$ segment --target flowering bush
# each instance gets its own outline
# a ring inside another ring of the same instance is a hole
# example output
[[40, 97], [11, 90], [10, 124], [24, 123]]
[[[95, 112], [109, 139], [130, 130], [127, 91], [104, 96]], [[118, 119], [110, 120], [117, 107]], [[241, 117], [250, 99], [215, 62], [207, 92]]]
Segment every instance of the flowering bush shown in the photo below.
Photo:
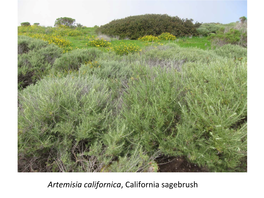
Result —
[[175, 36], [167, 32], [166, 32], [164, 33], [163, 33], [157, 37], [161, 40], [174, 40], [177, 38]]
[[127, 54], [141, 51], [140, 47], [136, 45], [132, 44], [128, 44], [122, 43], [120, 44], [109, 48], [109, 50], [112, 50], [116, 52], [116, 54], [121, 55], [127, 55]]
[[153, 42], [154, 41], [158, 41], [158, 37], [151, 35], [148, 35], [138, 38], [138, 40], [143, 41], [148, 41]]
[[57, 45], [61, 48], [69, 47], [72, 44], [69, 41], [63, 38], [57, 36], [44, 34], [25, 34], [30, 37], [45, 40], [43, 41], [48, 41], [50, 45], [52, 43]]
[[96, 39], [89, 41], [88, 45], [95, 47], [108, 47], [112, 44], [111, 43], [103, 39], [100, 39], [96, 38]]

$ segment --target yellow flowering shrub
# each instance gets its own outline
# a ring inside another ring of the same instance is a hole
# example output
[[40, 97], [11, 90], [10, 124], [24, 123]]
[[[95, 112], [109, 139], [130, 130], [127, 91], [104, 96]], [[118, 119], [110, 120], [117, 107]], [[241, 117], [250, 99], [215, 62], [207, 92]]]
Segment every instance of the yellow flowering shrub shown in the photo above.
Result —
[[78, 36], [83, 35], [83, 32], [82, 32], [78, 30], [74, 30], [69, 28], [65, 28], [57, 27], [58, 28], [54, 28], [52, 34], [56, 36]]
[[30, 33], [34, 34], [39, 33], [45, 33], [45, 27], [43, 27], [34, 25], [32, 26], [19, 26], [18, 29], [18, 34], [21, 35], [25, 33], [28, 33], [26, 34]]
[[99, 39], [97, 38], [95, 39], [94, 39], [90, 41], [89, 41], [88, 45], [95, 47], [108, 47], [112, 44], [111, 43], [103, 39]]
[[174, 40], [177, 38], [175, 36], [167, 32], [166, 32], [164, 33], [163, 33], [157, 37], [161, 40]]
[[158, 41], [158, 37], [151, 35], [148, 35], [138, 38], [138, 40], [143, 41], [148, 41], [153, 42]]
[[141, 51], [140, 47], [134, 44], [126, 44], [122, 42], [121, 44], [120, 42], [120, 44], [109, 48], [108, 50], [112, 50], [116, 52], [116, 54], [121, 55], [126, 55], [130, 53], [139, 52]]
[[35, 34], [30, 37], [41, 39], [49, 42], [49, 44], [53, 43], [57, 45], [61, 48], [69, 47], [71, 43], [67, 40], [63, 38], [57, 36], [44, 34]]

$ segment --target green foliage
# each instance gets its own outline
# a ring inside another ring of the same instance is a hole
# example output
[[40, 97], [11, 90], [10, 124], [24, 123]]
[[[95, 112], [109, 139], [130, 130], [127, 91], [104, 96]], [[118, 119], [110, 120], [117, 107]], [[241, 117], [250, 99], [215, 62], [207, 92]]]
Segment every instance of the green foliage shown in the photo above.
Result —
[[226, 60], [224, 64], [218, 61], [207, 64], [196, 64], [192, 63], [186, 66], [183, 78], [186, 92], [185, 101], [180, 103], [182, 115], [181, 120], [181, 124], [177, 126], [178, 133], [173, 141], [174, 147], [183, 153], [192, 162], [196, 163], [200, 166], [206, 166], [212, 171], [235, 171], [240, 165], [241, 161], [246, 155], [246, 123], [240, 120], [246, 119], [247, 113], [247, 78], [246, 61], [236, 62], [232, 60]]
[[159, 40], [159, 38], [155, 36], [149, 35], [148, 35], [138, 38], [138, 40], [143, 41], [154, 42]]
[[23, 22], [22, 21], [21, 26], [30, 26], [30, 23], [28, 22]]
[[203, 27], [200, 26], [197, 30], [198, 34], [204, 36], [206, 36], [210, 34], [210, 32], [207, 28]]
[[36, 33], [40, 34], [41, 32], [41, 34], [45, 33], [45, 32], [50, 30], [50, 28], [48, 28], [41, 26], [34, 25], [32, 26], [18, 26], [18, 35], [27, 34], [38, 34]]
[[216, 33], [220, 28], [224, 28], [225, 26], [223, 24], [215, 23], [206, 23], [202, 24], [198, 29], [197, 27], [197, 32], [200, 34], [198, 35], [207, 36], [211, 33]]
[[78, 78], [73, 78], [70, 76], [60, 79], [52, 78], [48, 79], [44, 79], [35, 86], [31, 86], [23, 90], [19, 95], [19, 127], [18, 147], [20, 155], [32, 163], [39, 163], [44, 160], [44, 164], [45, 170], [62, 171], [75, 171], [78, 163], [78, 154], [82, 155], [91, 144], [93, 144], [97, 136], [106, 132], [106, 121], [111, 118], [107, 112], [107, 105], [109, 94], [104, 82], [94, 77]]
[[243, 33], [240, 31], [236, 29], [232, 29], [232, 28], [228, 31], [226, 33], [224, 28], [222, 28], [218, 30], [216, 34], [212, 35], [211, 34], [209, 38], [214, 44], [215, 45], [219, 45], [221, 46], [225, 44], [238, 44], [242, 46], [246, 46], [247, 40], [247, 33]]
[[55, 63], [54, 64], [54, 69], [58, 71], [71, 70], [78, 70], [81, 65], [87, 62], [95, 60], [96, 58], [100, 56], [103, 52], [95, 48], [90, 48], [92, 49], [77, 49], [73, 50], [70, 52], [63, 54], [60, 58], [56, 59]]
[[241, 23], [245, 23], [247, 20], [248, 19], [244, 16], [243, 16], [239, 18]]
[[[46, 42], [23, 36], [19, 36], [18, 42], [19, 50], [18, 61], [19, 65], [18, 74], [27, 73], [27, 79], [35, 79], [34, 84], [19, 91], [18, 102], [18, 157], [19, 171], [43, 171], [56, 172], [60, 171], [113, 172], [143, 172], [151, 170], [157, 171], [158, 167], [155, 160], [159, 154], [165, 156], [180, 156], [200, 167], [205, 167], [210, 171], [244, 171], [245, 159], [247, 155], [247, 99], [247, 87], [246, 49], [236, 45], [227, 45], [211, 50], [204, 50], [190, 47], [196, 42], [202, 40], [200, 48], [205, 47], [205, 43], [210, 44], [206, 37], [179, 38], [174, 41], [162, 41], [162, 44], [137, 41], [112, 41], [110, 47], [98, 49], [94, 48], [73, 50], [69, 53], [61, 54], [61, 50], [56, 51], [57, 47]], [[81, 29], [59, 28], [44, 28], [40, 26], [19, 27], [19, 32], [23, 34], [27, 31], [32, 35], [45, 34], [51, 37], [56, 34], [66, 36], [68, 32], [78, 30], [83, 35], [69, 36], [69, 40], [77, 47], [86, 47], [87, 39], [93, 35], [94, 29], [88, 28]], [[144, 47], [145, 42], [152, 46]], [[105, 53], [100, 50], [109, 51]]]
[[171, 62], [175, 61], [179, 63], [174, 66], [179, 69], [180, 69], [180, 62], [184, 63], [189, 62], [199, 62], [208, 63], [211, 61], [219, 60], [219, 62], [221, 58], [214, 53], [213, 52], [200, 49], [196, 48], [182, 48], [178, 45], [174, 43], [170, 43], [172, 44], [168, 44], [163, 47], [163, 46], [158, 47], [151, 50], [146, 49], [142, 51], [142, 56], [144, 56], [144, 59], [147, 60], [150, 65], [155, 65], [162, 62], [166, 61]]
[[34, 84], [44, 76], [46, 75], [49, 70], [53, 65], [54, 62], [56, 58], [60, 57], [62, 53], [62, 50], [58, 47], [54, 45], [53, 44], [49, 45], [45, 42], [25, 37], [19, 37], [19, 51], [22, 53], [18, 55], [18, 85], [19, 89], [22, 89], [31, 84]]
[[128, 79], [132, 76], [133, 72], [131, 65], [125, 62], [110, 60], [100, 60], [98, 61], [92, 61], [82, 65], [79, 70], [80, 75], [85, 75], [83, 76], [90, 75], [94, 75], [99, 78], [102, 79], [109, 79], [113, 80], [114, 84], [119, 82], [123, 79]]
[[138, 73], [133, 77], [131, 77], [128, 86], [129, 88], [124, 95], [123, 99], [124, 103], [124, 107], [122, 110], [122, 114], [127, 127], [127, 130], [133, 132], [128, 138], [128, 141], [133, 144], [140, 143], [144, 148], [144, 149], [150, 153], [158, 149], [160, 143], [170, 137], [175, 131], [175, 125], [177, 125], [178, 119], [181, 114], [178, 103], [181, 99], [180, 98], [181, 93], [180, 80], [175, 72], [165, 72], [160, 68], [156, 68], [152, 70], [149, 68], [141, 67], [143, 68], [138, 67]]
[[61, 18], [57, 18], [54, 25], [55, 27], [62, 26], [73, 27], [73, 25], [75, 21], [76, 20], [68, 17], [59, 17]]
[[100, 39], [96, 38], [96, 39], [89, 41], [88, 45], [95, 47], [108, 47], [112, 44], [111, 43], [103, 39]]
[[18, 36], [18, 54], [21, 54], [29, 52], [31, 50], [37, 50], [41, 48], [46, 47], [48, 44], [48, 42], [41, 40], [32, 38], [25, 36]]
[[164, 33], [163, 33], [157, 37], [161, 40], [174, 40], [177, 38], [175, 36], [167, 32], [166, 32]]
[[238, 45], [235, 45], [227, 44], [217, 48], [213, 51], [218, 55], [223, 57], [234, 58], [247, 58], [247, 49]]
[[111, 47], [109, 47], [110, 52], [111, 51], [113, 51], [118, 55], [128, 55], [130, 53], [140, 52], [141, 51], [140, 47], [134, 44], [127, 44], [123, 42], [119, 43], [119, 45], [115, 45]]
[[39, 26], [40, 23], [34, 23], [35, 26]]
[[81, 28], [83, 27], [83, 25], [79, 23], [76, 23], [76, 27]]
[[178, 17], [171, 17], [167, 15], [151, 14], [144, 15], [132, 16], [122, 19], [114, 20], [107, 24], [99, 27], [96, 31], [107, 35], [114, 36], [118, 36], [122, 39], [127, 37], [131, 39], [137, 39], [146, 35], [150, 35], [157, 36], [164, 32], [168, 32], [178, 37], [187, 35], [191, 35], [195, 36], [198, 35], [196, 29], [200, 25], [197, 23], [193, 25], [192, 19], [181, 19]]

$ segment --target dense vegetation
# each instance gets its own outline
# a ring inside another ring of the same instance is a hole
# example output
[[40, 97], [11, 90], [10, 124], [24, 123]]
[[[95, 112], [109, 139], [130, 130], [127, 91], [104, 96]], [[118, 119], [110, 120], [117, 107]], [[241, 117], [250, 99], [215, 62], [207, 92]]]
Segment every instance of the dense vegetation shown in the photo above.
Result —
[[168, 32], [172, 34], [177, 37], [193, 35], [194, 36], [198, 35], [196, 28], [200, 26], [200, 23], [193, 24], [192, 19], [181, 19], [178, 17], [172, 17], [167, 15], [151, 14], [147, 14], [145, 15], [132, 16], [122, 19], [114, 20], [109, 23], [99, 27], [96, 32], [99, 33], [106, 34], [112, 36], [118, 36], [122, 39], [126, 38], [133, 39], [137, 39], [146, 35], [150, 35], [157, 36], [165, 32]]
[[[18, 75], [19, 81], [18, 104], [18, 171], [49, 171], [56, 172], [63, 171], [70, 172], [74, 171], [97, 172], [132, 172], [157, 171], [159, 167], [156, 160], [158, 156], [176, 157], [180, 156], [200, 167], [204, 167], [209, 171], [246, 171], [247, 145], [247, 48], [238, 45], [228, 44], [218, 47], [210, 48], [210, 41], [205, 37], [179, 38], [167, 33], [142, 37], [138, 40], [122, 40], [104, 35], [95, 35], [95, 28], [78, 27], [74, 28], [62, 27], [55, 27], [28, 26], [19, 28], [18, 47]], [[55, 41], [54, 36], [71, 43], [67, 46]]]

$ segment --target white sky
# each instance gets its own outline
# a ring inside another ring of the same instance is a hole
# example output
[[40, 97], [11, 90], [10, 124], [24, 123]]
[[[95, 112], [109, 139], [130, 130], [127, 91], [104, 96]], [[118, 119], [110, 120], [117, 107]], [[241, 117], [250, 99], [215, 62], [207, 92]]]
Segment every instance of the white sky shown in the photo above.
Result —
[[39, 23], [43, 26], [54, 26], [55, 20], [60, 17], [69, 17], [75, 19], [77, 23], [90, 27], [103, 25], [115, 19], [119, 19], [134, 15], [151, 14], [167, 14], [170, 16], [177, 16], [181, 18], [191, 18], [195, 21], [206, 23], [209, 22], [213, 22], [228, 23], [238, 21], [240, 16], [247, 16], [247, 0], [207, 0], [203, 1], [199, 0], [151, 0], [78, 0], [18, 0], [18, 26], [22, 22]]

